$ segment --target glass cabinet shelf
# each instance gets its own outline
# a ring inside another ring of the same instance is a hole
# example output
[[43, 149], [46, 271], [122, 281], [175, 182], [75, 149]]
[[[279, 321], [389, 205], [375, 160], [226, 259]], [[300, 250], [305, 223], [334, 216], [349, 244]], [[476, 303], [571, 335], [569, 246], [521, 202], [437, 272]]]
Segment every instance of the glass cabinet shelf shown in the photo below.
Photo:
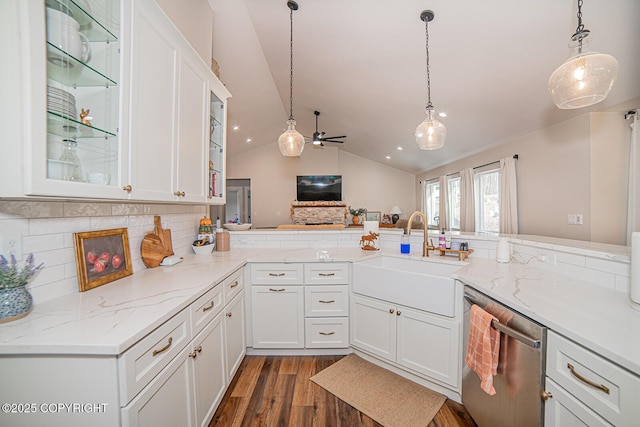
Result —
[[47, 59], [49, 63], [49, 77], [69, 87], [88, 87], [103, 86], [107, 87], [117, 85], [117, 82], [78, 59], [70, 55], [47, 41]]
[[48, 133], [67, 138], [97, 138], [116, 137], [115, 133], [85, 124], [81, 122], [52, 111], [47, 111], [47, 129]]
[[103, 42], [117, 41], [118, 37], [101, 23], [101, 19], [95, 17], [88, 4], [85, 0], [46, 0], [46, 6], [63, 12], [74, 18], [80, 25], [80, 30], [90, 41]]

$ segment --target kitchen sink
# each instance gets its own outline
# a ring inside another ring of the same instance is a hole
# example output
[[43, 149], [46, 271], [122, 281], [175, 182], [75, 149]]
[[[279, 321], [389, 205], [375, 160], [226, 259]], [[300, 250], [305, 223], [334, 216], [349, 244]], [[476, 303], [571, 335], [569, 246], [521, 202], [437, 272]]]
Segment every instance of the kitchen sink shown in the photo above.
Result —
[[353, 292], [363, 295], [384, 300], [409, 307], [450, 317], [454, 317], [455, 313], [456, 289], [455, 280], [450, 277], [453, 272], [462, 267], [465, 263], [444, 263], [425, 260], [409, 259], [386, 256], [380, 256], [353, 264]]

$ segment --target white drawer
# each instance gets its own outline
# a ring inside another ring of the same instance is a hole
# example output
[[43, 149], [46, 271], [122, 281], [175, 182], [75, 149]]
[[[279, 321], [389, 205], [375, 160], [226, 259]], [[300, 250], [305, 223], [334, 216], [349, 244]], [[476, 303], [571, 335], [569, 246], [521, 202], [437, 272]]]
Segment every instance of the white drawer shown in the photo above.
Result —
[[638, 398], [640, 394], [640, 378], [585, 348], [549, 330], [548, 336], [547, 359], [547, 376], [551, 378], [570, 393], [609, 422], [618, 426], [636, 425], [640, 417], [640, 406]]
[[192, 336], [196, 335], [224, 308], [223, 299], [223, 288], [221, 285], [217, 285], [206, 293], [190, 305], [191, 314]]
[[347, 348], [349, 345], [349, 321], [347, 317], [342, 317], [338, 318], [305, 318], [305, 348]]
[[297, 263], [254, 263], [250, 265], [251, 277], [251, 285], [267, 285], [278, 284], [282, 285], [291, 284], [303, 284], [303, 264]]
[[348, 316], [349, 312], [349, 294], [347, 285], [337, 285], [333, 286], [315, 286], [305, 287], [305, 316], [310, 317], [329, 317]]
[[191, 337], [189, 309], [185, 309], [160, 326], [125, 352], [119, 357], [120, 395], [121, 406], [125, 406], [129, 402], [186, 346]]
[[241, 268], [233, 273], [225, 279], [224, 279], [222, 283], [224, 299], [224, 303], [225, 305], [229, 303], [244, 288], [244, 280], [243, 269]]
[[321, 285], [332, 284], [349, 284], [349, 263], [320, 263], [308, 263], [304, 265], [305, 284], [309, 285], [313, 285], [317, 284]]

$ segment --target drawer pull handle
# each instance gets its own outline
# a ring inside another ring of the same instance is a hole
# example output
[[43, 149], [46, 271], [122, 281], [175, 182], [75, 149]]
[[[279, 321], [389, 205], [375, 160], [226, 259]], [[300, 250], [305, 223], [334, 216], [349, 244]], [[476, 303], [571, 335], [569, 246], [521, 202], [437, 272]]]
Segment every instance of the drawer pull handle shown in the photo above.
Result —
[[319, 300], [320, 303], [331, 304], [329, 303], [333, 303], [336, 301], [334, 300]]
[[269, 276], [274, 277], [280, 277], [285, 276], [285, 273], [269, 273]]
[[285, 288], [276, 289], [270, 288], [269, 287], [269, 291], [276, 292], [281, 292], [285, 291]]
[[238, 284], [238, 281], [236, 281], [229, 287], [232, 289], [238, 286], [239, 282]]
[[123, 190], [129, 193], [132, 191], [132, 187], [131, 185], [127, 185], [123, 187]]
[[334, 332], [319, 332], [320, 335], [331, 336], [329, 335], [333, 335], [336, 333]]
[[169, 349], [172, 344], [173, 339], [171, 337], [168, 338], [168, 343], [163, 347], [159, 349], [154, 350], [152, 354], [153, 357]]
[[205, 312], [213, 308], [214, 306], [214, 301], [211, 301], [210, 305], [209, 305], [205, 307], [203, 307], [202, 311]]
[[324, 277], [328, 277], [335, 276], [335, 273], [319, 273], [319, 276]]
[[231, 318], [232, 316], [232, 312], [228, 312], [227, 314], [226, 312], [226, 317]]
[[579, 380], [587, 384], [588, 385], [600, 390], [607, 394], [610, 394], [610, 389], [604, 385], [595, 383], [589, 380], [576, 372], [573, 365], [569, 363], [568, 362], [567, 367], [570, 370], [571, 374]]

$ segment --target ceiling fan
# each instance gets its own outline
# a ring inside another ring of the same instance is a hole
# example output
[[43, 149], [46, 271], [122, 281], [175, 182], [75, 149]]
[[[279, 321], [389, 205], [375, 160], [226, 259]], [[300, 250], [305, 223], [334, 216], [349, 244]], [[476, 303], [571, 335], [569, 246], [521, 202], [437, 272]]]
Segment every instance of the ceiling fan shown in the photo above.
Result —
[[317, 111], [314, 111], [314, 115], [316, 116], [316, 129], [310, 141], [314, 146], [324, 147], [324, 142], [333, 143], [344, 143], [344, 141], [339, 139], [346, 138], [346, 135], [339, 136], [335, 136], [327, 137], [325, 132], [318, 132], [318, 118], [321, 112]]

